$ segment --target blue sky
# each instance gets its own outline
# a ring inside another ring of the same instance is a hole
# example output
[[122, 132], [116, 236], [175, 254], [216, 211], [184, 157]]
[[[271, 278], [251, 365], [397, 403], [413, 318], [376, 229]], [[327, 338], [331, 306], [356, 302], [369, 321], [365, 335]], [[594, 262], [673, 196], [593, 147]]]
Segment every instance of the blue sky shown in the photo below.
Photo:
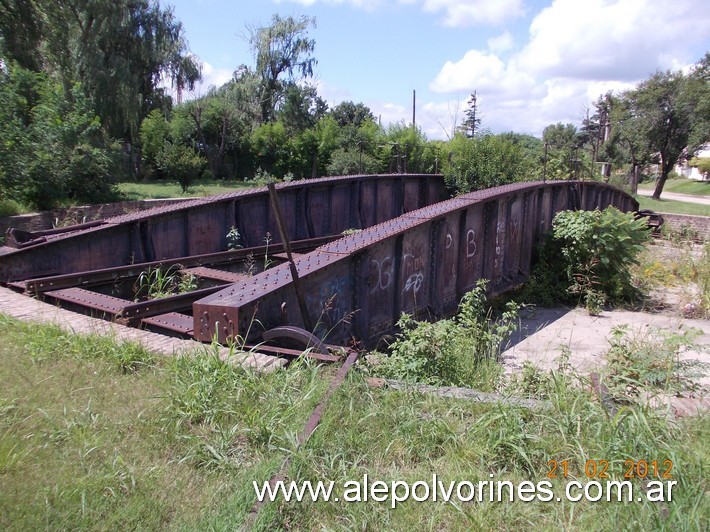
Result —
[[558, 122], [579, 124], [590, 104], [605, 91], [628, 89], [657, 70], [682, 69], [700, 59], [710, 48], [710, 6], [703, 0], [227, 0], [162, 0], [162, 5], [171, 5], [185, 29], [191, 52], [203, 62], [203, 84], [192, 96], [204, 94], [209, 86], [225, 83], [240, 64], [254, 65], [246, 38], [246, 26], [267, 25], [273, 14], [316, 17], [317, 26], [308, 33], [316, 42], [314, 54], [318, 61], [314, 78], [321, 96], [332, 106], [346, 99], [367, 104], [383, 124], [412, 119], [412, 90], [416, 90], [416, 121], [429, 139], [445, 138], [462, 119], [468, 95], [476, 89], [484, 126], [494, 132], [511, 131], [540, 135], [545, 125]]

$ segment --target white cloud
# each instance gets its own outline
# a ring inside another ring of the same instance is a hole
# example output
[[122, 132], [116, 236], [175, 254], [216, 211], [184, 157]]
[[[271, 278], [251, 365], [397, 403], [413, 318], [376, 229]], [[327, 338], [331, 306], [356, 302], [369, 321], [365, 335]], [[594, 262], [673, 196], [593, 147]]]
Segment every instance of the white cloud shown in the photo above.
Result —
[[491, 52], [499, 54], [509, 50], [513, 48], [514, 44], [514, 39], [512, 35], [508, 30], [502, 34], [492, 38], [487, 41], [488, 48]]
[[202, 72], [203, 77], [202, 84], [205, 87], [210, 87], [212, 86], [219, 87], [230, 80], [233, 75], [233, 71], [226, 69], [213, 67], [210, 63], [203, 63]]
[[[670, 58], [686, 54], [690, 44], [705, 41], [710, 24], [710, 11], [703, 0], [587, 0], [555, 0], [552, 5], [544, 9], [535, 17], [530, 26], [530, 40], [521, 53], [518, 61], [529, 70], [542, 75], [586, 79], [608, 79], [637, 80], [645, 77], [658, 68], [669, 68], [674, 65]], [[700, 58], [686, 57], [685, 62]]]
[[[318, 2], [329, 5], [333, 5], [350, 4], [354, 7], [368, 11], [373, 11], [381, 6], [386, 4], [386, 0], [274, 0], [277, 4], [290, 2], [302, 5], [308, 7]], [[399, 0], [399, 3], [411, 3], [413, 0]]]
[[[524, 15], [523, 0], [397, 0], [397, 4], [408, 5], [414, 5], [421, 4], [422, 10], [429, 13], [435, 13], [444, 12], [441, 21], [445, 26], [454, 27], [470, 26], [480, 24], [498, 25], [507, 20]], [[291, 2], [306, 6], [311, 6], [319, 1], [324, 4], [335, 5], [348, 4], [367, 11], [372, 11], [387, 4], [387, 0], [273, 0], [277, 3]]]
[[[222, 68], [217, 68], [206, 62], [202, 62], [202, 79], [195, 87], [193, 91], [185, 91], [182, 96], [184, 100], [189, 100], [201, 97], [207, 94], [211, 88], [218, 88], [232, 79], [233, 71]], [[173, 94], [174, 98], [177, 95]]]
[[535, 81], [530, 75], [518, 69], [516, 63], [512, 61], [506, 64], [496, 54], [475, 50], [470, 50], [457, 62], [446, 61], [439, 73], [429, 86], [431, 91], [442, 93], [452, 93], [476, 90], [483, 92], [493, 92], [510, 97], [517, 97], [524, 94], [528, 94], [535, 89]]
[[[191, 100], [205, 95], [213, 87], [219, 87], [232, 79], [233, 73], [231, 70], [213, 67], [210, 63], [202, 62], [202, 80], [198, 82], [192, 91], [183, 90], [182, 96], [183, 100]], [[172, 85], [169, 79], [161, 79], [161, 84], [174, 99], [177, 99], [177, 91]]]
[[522, 0], [423, 0], [423, 9], [427, 12], [435, 12], [444, 11], [444, 16], [442, 21], [445, 26], [458, 27], [482, 24], [498, 25], [510, 19], [522, 16], [524, 12]]
[[489, 86], [500, 82], [505, 74], [505, 65], [496, 55], [476, 50], [469, 50], [462, 59], [456, 62], [447, 61], [443, 66], [435, 79], [430, 85], [430, 90], [437, 92], [454, 92], [472, 89], [483, 85]]
[[381, 120], [382, 125], [386, 127], [389, 124], [400, 122], [400, 121], [411, 122], [411, 109], [408, 109], [404, 106], [392, 103], [379, 101], [367, 101], [369, 102], [364, 102], [370, 109], [377, 120]]
[[[528, 41], [518, 53], [505, 60], [499, 56], [512, 47], [512, 39], [507, 32], [488, 40], [488, 50], [469, 50], [459, 60], [447, 60], [429, 86], [431, 91], [451, 95], [477, 91], [481, 113], [486, 127], [494, 131], [510, 130], [539, 134], [546, 125], [556, 122], [580, 123], [585, 111], [602, 93], [629, 89], [658, 69], [679, 69], [698, 59], [698, 45], [707, 47], [707, 30], [710, 26], [710, 11], [705, 8], [702, 0], [584, 0], [556, 0], [536, 15], [530, 24]], [[444, 113], [443, 104], [432, 104], [431, 110], [440, 120]]]

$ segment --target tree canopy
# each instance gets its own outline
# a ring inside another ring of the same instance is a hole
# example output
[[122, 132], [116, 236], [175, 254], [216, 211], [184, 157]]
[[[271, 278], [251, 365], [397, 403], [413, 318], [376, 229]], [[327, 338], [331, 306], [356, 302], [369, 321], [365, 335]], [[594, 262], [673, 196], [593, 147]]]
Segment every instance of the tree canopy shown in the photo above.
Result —
[[[266, 24], [247, 27], [252, 63], [238, 65], [230, 81], [197, 98], [181, 101], [181, 91], [191, 89], [200, 78], [200, 64], [189, 52], [181, 23], [155, 0], [78, 0], [71, 2], [48, 0], [0, 0], [0, 143], [9, 149], [0, 153], [0, 198], [17, 197], [28, 205], [45, 207], [60, 201], [88, 201], [110, 192], [112, 179], [130, 172], [136, 178], [178, 179], [185, 189], [200, 176], [218, 179], [297, 179], [339, 174], [390, 172], [442, 172], [453, 189], [462, 192], [527, 179], [627, 179], [633, 185], [647, 166], [657, 161], [660, 169], [656, 197], [675, 163], [693, 156], [710, 135], [710, 54], [706, 54], [690, 72], [657, 72], [628, 92], [601, 94], [578, 124], [549, 124], [540, 138], [512, 132], [493, 135], [485, 126], [476, 90], [471, 93], [463, 122], [449, 141], [429, 140], [421, 129], [403, 121], [382, 127], [369, 107], [360, 102], [344, 101], [330, 108], [313, 83], [315, 42], [309, 33], [317, 21], [309, 17], [273, 16]], [[175, 103], [167, 92], [169, 84], [179, 93]]]

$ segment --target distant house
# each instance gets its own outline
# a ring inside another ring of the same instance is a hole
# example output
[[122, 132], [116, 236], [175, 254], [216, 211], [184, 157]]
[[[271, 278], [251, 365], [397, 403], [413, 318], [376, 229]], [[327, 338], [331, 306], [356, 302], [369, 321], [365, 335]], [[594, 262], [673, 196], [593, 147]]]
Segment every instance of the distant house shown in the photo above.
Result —
[[[700, 181], [708, 179], [696, 168], [688, 165], [688, 161], [685, 161], [681, 164], [677, 164], [675, 168], [676, 173], [688, 179], [700, 180]], [[702, 149], [694, 156], [698, 158], [710, 158], [710, 143], [704, 145]]]

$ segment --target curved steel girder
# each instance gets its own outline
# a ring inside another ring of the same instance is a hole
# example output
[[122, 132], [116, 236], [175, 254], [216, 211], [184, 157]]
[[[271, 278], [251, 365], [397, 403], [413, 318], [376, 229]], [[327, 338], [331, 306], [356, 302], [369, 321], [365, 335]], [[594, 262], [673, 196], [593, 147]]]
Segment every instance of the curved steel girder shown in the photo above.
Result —
[[[419, 318], [449, 315], [456, 311], [459, 299], [481, 279], [489, 280], [489, 293], [497, 295], [520, 284], [529, 274], [536, 247], [550, 228], [555, 213], [569, 209], [593, 210], [613, 205], [624, 211], [635, 211], [639, 207], [634, 198], [619, 189], [600, 182], [557, 182], [517, 183], [471, 193], [416, 210], [335, 241], [297, 259], [295, 263], [299, 277], [303, 280], [306, 303], [312, 315], [321, 316], [315, 335], [328, 334], [332, 342], [340, 344], [355, 338], [371, 345], [384, 335], [394, 332], [398, 318], [404, 312]], [[287, 323], [303, 327], [299, 316], [287, 317], [285, 310], [296, 306], [289, 269], [281, 264], [196, 302], [193, 306], [195, 339], [208, 341], [217, 329], [221, 339], [250, 330], [250, 321], [257, 319], [267, 328]]]
[[304, 350], [311, 349], [317, 353], [329, 355], [328, 349], [319, 338], [302, 328], [294, 326], [281, 326], [265, 331], [262, 336], [265, 342], [282, 342], [286, 341], [291, 347], [294, 343]]

